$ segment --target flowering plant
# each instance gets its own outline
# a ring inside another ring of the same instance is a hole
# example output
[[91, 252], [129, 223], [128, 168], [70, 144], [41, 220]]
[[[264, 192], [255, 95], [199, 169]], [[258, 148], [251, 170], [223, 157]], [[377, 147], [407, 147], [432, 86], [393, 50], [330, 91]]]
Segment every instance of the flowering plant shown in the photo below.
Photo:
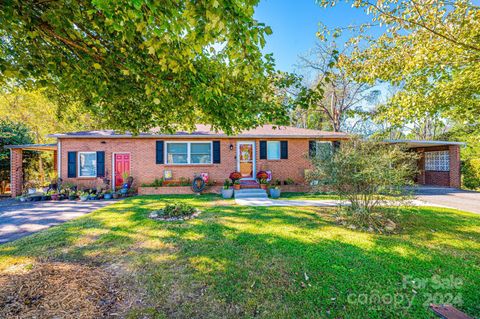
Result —
[[234, 171], [236, 172], [232, 172], [229, 176], [230, 179], [234, 182], [240, 179], [242, 176], [240, 172]]
[[256, 175], [257, 179], [260, 180], [264, 179], [267, 180], [268, 178], [268, 173], [265, 171], [259, 171]]

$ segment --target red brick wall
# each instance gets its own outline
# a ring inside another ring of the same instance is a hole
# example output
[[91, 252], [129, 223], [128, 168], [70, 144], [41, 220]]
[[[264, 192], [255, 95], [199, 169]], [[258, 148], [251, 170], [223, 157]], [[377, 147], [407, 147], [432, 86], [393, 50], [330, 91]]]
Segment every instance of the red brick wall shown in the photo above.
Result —
[[[417, 179], [418, 184], [432, 185], [461, 188], [461, 175], [460, 149], [459, 145], [451, 145], [449, 146], [437, 146], [433, 147], [417, 148], [416, 151], [420, 153], [420, 158], [418, 162], [419, 173]], [[431, 151], [444, 151], [448, 150], [450, 157], [450, 171], [425, 171], [425, 158], [424, 153]]]
[[23, 179], [23, 175], [22, 166], [23, 158], [22, 149], [11, 149], [10, 152], [11, 157], [10, 160], [10, 165], [11, 178], [10, 182], [11, 192], [11, 196], [14, 197], [18, 196], [22, 194]]
[[[221, 183], [227, 178], [230, 172], [237, 170], [236, 154], [237, 148], [236, 141], [256, 141], [256, 149], [257, 171], [263, 169], [272, 170], [273, 178], [283, 180], [290, 178], [299, 183], [304, 183], [304, 169], [311, 167], [307, 158], [308, 152], [308, 139], [288, 139], [288, 159], [271, 161], [271, 160], [259, 160], [259, 139], [240, 139], [226, 138], [213, 140], [220, 140], [221, 154], [221, 164], [195, 165], [161, 165], [155, 163], [156, 152], [154, 143], [159, 139], [141, 138], [109, 138], [103, 139], [61, 138], [61, 176], [63, 180], [87, 187], [93, 187], [101, 181], [96, 178], [67, 178], [67, 152], [72, 151], [105, 151], [105, 166], [107, 178], [112, 179], [112, 152], [126, 152], [131, 154], [131, 173], [134, 178], [137, 187], [144, 183], [150, 183], [156, 178], [161, 178], [165, 169], [171, 170], [173, 174], [173, 179], [177, 180], [181, 177], [193, 178], [194, 173], [208, 172], [211, 180]], [[177, 141], [208, 141], [212, 139], [173, 139]], [[229, 150], [232, 143], [233, 149]]]

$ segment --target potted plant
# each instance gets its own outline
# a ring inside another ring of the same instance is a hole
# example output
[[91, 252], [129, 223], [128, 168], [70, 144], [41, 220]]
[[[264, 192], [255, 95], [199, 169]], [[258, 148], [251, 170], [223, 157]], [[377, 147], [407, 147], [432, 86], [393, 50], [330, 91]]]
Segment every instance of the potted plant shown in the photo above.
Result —
[[96, 194], [92, 192], [93, 193], [89, 193], [88, 198], [88, 200], [97, 200], [98, 198], [97, 194]]
[[56, 201], [60, 200], [60, 194], [57, 192], [52, 192], [51, 197], [52, 200]]
[[268, 183], [267, 179], [260, 179], [259, 181], [260, 187], [261, 189], [266, 190], [267, 188]]
[[89, 193], [85, 191], [81, 191], [83, 192], [80, 192], [79, 196], [81, 201], [87, 201], [89, 196]]
[[112, 198], [114, 199], [118, 199], [119, 198], [119, 194], [117, 192], [113, 192], [112, 194]]
[[276, 185], [277, 186], [270, 187], [270, 194], [271, 198], [279, 198], [281, 193], [280, 187]]
[[104, 199], [107, 200], [108, 200], [112, 199], [112, 192], [109, 190], [105, 190], [103, 196]]
[[70, 191], [68, 197], [69, 200], [76, 200], [77, 198], [77, 192], [75, 191]]
[[228, 179], [226, 179], [223, 186], [222, 192], [222, 196], [224, 199], [228, 199], [232, 197], [233, 195], [233, 190], [231, 187], [231, 181]]
[[240, 189], [240, 179], [242, 176], [240, 172], [235, 171], [230, 174], [229, 177], [233, 183], [235, 191]]
[[234, 191], [235, 190], [240, 190], [240, 186], [241, 186], [240, 184], [240, 180], [235, 180], [233, 184]]

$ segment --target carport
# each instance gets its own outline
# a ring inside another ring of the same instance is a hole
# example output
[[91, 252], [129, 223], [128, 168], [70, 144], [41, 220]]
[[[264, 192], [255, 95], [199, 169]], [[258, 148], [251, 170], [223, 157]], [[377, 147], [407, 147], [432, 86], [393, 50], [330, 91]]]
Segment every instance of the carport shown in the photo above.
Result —
[[14, 197], [18, 196], [22, 194], [22, 188], [24, 183], [23, 178], [23, 150], [36, 151], [44, 151], [53, 152], [54, 170], [57, 171], [57, 144], [25, 144], [23, 145], [8, 145], [4, 147], [10, 149], [10, 182], [11, 196]]
[[464, 147], [465, 143], [461, 142], [441, 141], [419, 140], [386, 140], [387, 143], [403, 144], [413, 151], [419, 153], [418, 168], [419, 172], [416, 178], [416, 183], [423, 185], [428, 185], [461, 188], [461, 172], [460, 147]]

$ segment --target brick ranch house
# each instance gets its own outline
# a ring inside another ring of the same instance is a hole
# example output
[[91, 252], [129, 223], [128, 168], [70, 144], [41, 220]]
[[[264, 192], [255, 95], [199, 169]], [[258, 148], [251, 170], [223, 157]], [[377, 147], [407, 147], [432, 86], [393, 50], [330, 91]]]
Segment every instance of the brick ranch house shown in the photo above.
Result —
[[[239, 171], [243, 176], [242, 180], [254, 180], [258, 170], [268, 170], [272, 172], [272, 180], [290, 180], [305, 189], [305, 170], [312, 168], [308, 158], [319, 144], [349, 139], [349, 134], [290, 127], [266, 125], [232, 136], [213, 131], [207, 125], [197, 125], [193, 132], [178, 132], [174, 134], [164, 134], [154, 131], [137, 135], [115, 133], [111, 130], [75, 132], [49, 135], [57, 140], [57, 144], [35, 145], [21, 145], [9, 146], [11, 154], [11, 192], [13, 197], [21, 194], [23, 182], [22, 169], [22, 150], [52, 151], [58, 175], [64, 182], [70, 182], [83, 187], [95, 187], [102, 178], [111, 179], [112, 188], [122, 185], [122, 173], [127, 172], [134, 177], [136, 187], [153, 182], [157, 178], [162, 178], [166, 172], [171, 174], [172, 179], [193, 178], [195, 174], [208, 173], [210, 179], [220, 184], [234, 171]], [[422, 154], [419, 163], [420, 173], [416, 180], [420, 184], [429, 184], [453, 187], [460, 187], [460, 143], [431, 141], [392, 141], [388, 143], [405, 143], [412, 149]]]

